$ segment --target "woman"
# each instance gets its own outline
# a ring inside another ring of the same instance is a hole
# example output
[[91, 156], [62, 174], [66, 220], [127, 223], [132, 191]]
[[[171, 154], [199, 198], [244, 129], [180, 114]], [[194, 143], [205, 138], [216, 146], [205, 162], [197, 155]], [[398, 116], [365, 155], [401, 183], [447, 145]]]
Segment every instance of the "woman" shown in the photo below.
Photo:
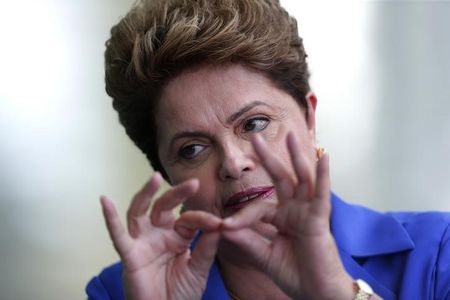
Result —
[[[328, 156], [315, 149], [315, 109], [318, 101], [309, 88], [306, 55], [294, 20], [281, 8], [276, 0], [141, 1], [112, 29], [106, 52], [106, 88], [129, 136], [147, 156], [157, 172], [134, 198], [129, 206], [127, 230], [121, 224], [111, 200], [103, 196], [101, 201], [106, 223], [121, 262], [106, 269], [89, 283], [86, 293], [93, 299], [141, 299], [445, 299], [450, 298], [450, 216], [445, 214], [412, 214], [402, 213], [387, 215], [347, 204], [330, 192]], [[163, 176], [174, 187], [153, 201]], [[184, 212], [178, 218], [173, 211], [180, 203]]]

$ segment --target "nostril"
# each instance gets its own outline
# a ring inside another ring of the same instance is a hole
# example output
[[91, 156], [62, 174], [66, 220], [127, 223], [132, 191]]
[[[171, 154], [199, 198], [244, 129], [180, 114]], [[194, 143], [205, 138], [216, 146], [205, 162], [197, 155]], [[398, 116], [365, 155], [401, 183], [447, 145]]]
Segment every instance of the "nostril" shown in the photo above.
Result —
[[237, 180], [241, 178], [244, 173], [249, 175], [249, 172], [253, 170], [254, 166], [253, 160], [247, 153], [247, 149], [243, 149], [236, 147], [229, 147], [223, 150], [225, 150], [223, 154], [222, 160], [220, 163], [219, 171], [219, 175], [222, 180]]

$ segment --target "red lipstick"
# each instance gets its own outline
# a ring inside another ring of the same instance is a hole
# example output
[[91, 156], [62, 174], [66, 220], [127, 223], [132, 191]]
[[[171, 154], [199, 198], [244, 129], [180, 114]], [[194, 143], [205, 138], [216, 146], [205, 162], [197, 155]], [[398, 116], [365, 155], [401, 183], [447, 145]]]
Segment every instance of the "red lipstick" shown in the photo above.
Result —
[[251, 188], [247, 190], [233, 194], [226, 202], [225, 205], [226, 208], [236, 209], [240, 209], [249, 204], [257, 200], [264, 199], [270, 197], [274, 192], [274, 186], [266, 186], [264, 187], [259, 187]]

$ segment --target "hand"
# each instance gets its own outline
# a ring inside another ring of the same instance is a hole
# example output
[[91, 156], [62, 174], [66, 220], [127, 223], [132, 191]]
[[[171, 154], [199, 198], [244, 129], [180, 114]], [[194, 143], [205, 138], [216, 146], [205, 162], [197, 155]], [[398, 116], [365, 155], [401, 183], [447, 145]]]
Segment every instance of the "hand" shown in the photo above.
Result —
[[[299, 143], [291, 132], [287, 137], [287, 144], [292, 162], [291, 170], [277, 157], [269, 150], [263, 139], [259, 136], [254, 137], [253, 146], [263, 165], [273, 179], [277, 193], [278, 203], [261, 201], [245, 208], [223, 222], [222, 234], [225, 238], [238, 245], [254, 259], [257, 266], [269, 275], [280, 288], [291, 297], [305, 299], [352, 299], [353, 295], [352, 279], [344, 270], [332, 235], [330, 231], [330, 217], [331, 211], [329, 170], [328, 155], [324, 155], [318, 162], [314, 172], [308, 168], [307, 160], [301, 152]], [[277, 230], [276, 236], [269, 240], [251, 227], [260, 221], [272, 224]]]
[[[105, 197], [101, 197], [101, 203], [106, 224], [115, 248], [121, 258], [124, 269], [124, 281], [126, 297], [134, 300], [147, 299], [200, 299], [205, 288], [210, 267], [214, 259], [219, 239], [218, 227], [220, 227], [221, 219], [208, 218], [208, 221], [202, 221], [202, 215], [197, 213], [196, 222], [177, 221], [172, 209], [197, 192], [199, 184], [197, 180], [193, 179], [174, 187], [162, 195], [155, 203], [149, 216], [147, 212], [153, 197], [159, 188], [162, 180], [160, 174], [156, 173], [131, 202], [127, 215], [128, 231], [122, 226], [112, 201]], [[192, 254], [190, 253], [189, 246], [198, 229], [203, 231]], [[189, 221], [189, 213], [183, 218]]]

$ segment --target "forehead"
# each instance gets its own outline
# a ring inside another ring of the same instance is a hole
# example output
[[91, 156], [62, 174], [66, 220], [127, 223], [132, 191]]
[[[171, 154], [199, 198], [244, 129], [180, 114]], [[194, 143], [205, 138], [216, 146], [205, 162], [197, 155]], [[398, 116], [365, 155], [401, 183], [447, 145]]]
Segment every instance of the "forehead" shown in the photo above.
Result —
[[169, 121], [181, 127], [200, 125], [205, 122], [209, 122], [215, 119], [224, 122], [232, 113], [251, 102], [260, 101], [274, 105], [279, 104], [280, 97], [291, 97], [276, 87], [271, 80], [261, 73], [238, 64], [231, 64], [223, 66], [214, 66], [208, 65], [186, 71], [173, 79], [164, 88], [158, 108], [156, 117], [159, 124]]

